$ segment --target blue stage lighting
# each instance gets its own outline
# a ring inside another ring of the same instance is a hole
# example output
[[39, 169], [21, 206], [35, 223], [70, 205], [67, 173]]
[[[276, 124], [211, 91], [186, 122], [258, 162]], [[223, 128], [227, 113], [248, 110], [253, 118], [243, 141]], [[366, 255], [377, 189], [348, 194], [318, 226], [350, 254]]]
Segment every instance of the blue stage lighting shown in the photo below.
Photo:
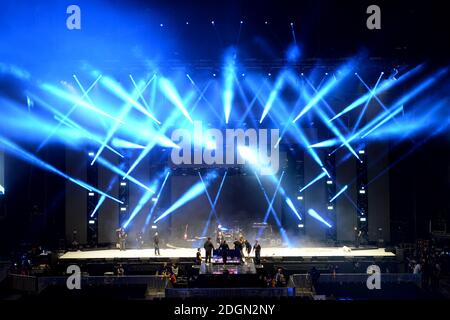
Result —
[[396, 81], [391, 78], [384, 81], [378, 86], [378, 88], [367, 93], [357, 99], [329, 120], [330, 122], [345, 114], [358, 107], [364, 103], [369, 99], [376, 96], [380, 93], [388, 89], [392, 88], [402, 82], [408, 79], [413, 75], [420, 71], [424, 65], [419, 65], [414, 68], [408, 72], [398, 81]]
[[[217, 214], [216, 209], [215, 211], [215, 206], [207, 189], [207, 186], [203, 179], [203, 178], [200, 172], [198, 172], [199, 177], [204, 187], [206, 196], [207, 196], [208, 202], [210, 203], [211, 209], [211, 210], [215, 216], [217, 220], [219, 220]], [[220, 222], [219, 223], [220, 225]]]
[[[200, 181], [195, 184], [180, 198], [176, 202], [157, 218], [154, 222], [155, 223], [166, 217], [184, 205], [188, 202], [201, 195], [205, 190], [205, 185]], [[217, 172], [212, 172], [207, 175], [205, 179], [207, 186], [211, 180], [217, 177]]]
[[[91, 165], [93, 165], [105, 147], [109, 142], [119, 128], [121, 124], [123, 119], [127, 116], [130, 111], [132, 107], [132, 103], [129, 101], [127, 101], [124, 106], [123, 106], [119, 116], [120, 121], [116, 121], [113, 126], [109, 129], [105, 138], [101, 146], [98, 150], [94, 158], [91, 163]], [[139, 87], [135, 89], [130, 98], [131, 100], [135, 100], [133, 98], [138, 96], [139, 95], [137, 94], [141, 92], [141, 87]], [[114, 83], [113, 80], [109, 79], [108, 78], [104, 84], [113, 91], [113, 87], [110, 87], [111, 83], [112, 83], [114, 87]]]
[[[128, 218], [122, 226], [122, 227], [126, 229], [137, 215], [141, 212], [142, 208], [150, 201], [152, 201], [153, 207], [154, 207], [157, 201], [157, 199], [153, 201], [153, 197], [154, 193], [152, 192], [146, 191], [140, 199]], [[164, 181], [162, 185], [164, 185], [170, 173], [169, 169], [166, 168], [163, 172], [159, 173], [152, 183], [152, 188], [155, 189], [159, 183], [159, 182], [162, 178], [164, 175]]]
[[[269, 215], [272, 210], [273, 204], [276, 198], [277, 193], [278, 195], [278, 190], [280, 189], [281, 183], [285, 173], [283, 170], [282, 173], [276, 185], [276, 187], [273, 195], [265, 214], [263, 221], [263, 223], [266, 223], [268, 219]], [[264, 190], [264, 189], [261, 182], [258, 177], [258, 182], [260, 183], [260, 187]], [[260, 235], [262, 234], [258, 233], [258, 237], [262, 236]], [[259, 231], [262, 232], [262, 230]]]
[[89, 191], [93, 191], [110, 199], [117, 202], [122, 204], [123, 202], [115, 198], [92, 186], [91, 186], [84, 182], [77, 179], [73, 178], [51, 165], [38, 158], [7, 139], [0, 136], [0, 144], [4, 145], [6, 149], [16, 156], [27, 162], [37, 166], [44, 170], [55, 173], [56, 174], [80, 186]]
[[337, 73], [338, 74], [338, 78], [333, 77], [327, 81], [327, 82], [308, 103], [300, 112], [294, 119], [292, 122], [294, 123], [297, 121], [313, 107], [327, 94], [345, 77], [351, 72], [352, 63], [350, 62], [340, 68]]
[[325, 174], [327, 173], [323, 172], [321, 173], [306, 185], [302, 188], [301, 187], [300, 192], [302, 192], [312, 185], [313, 184], [327, 175]]
[[[156, 74], [154, 74], [151, 78], [146, 84], [144, 88], [140, 89], [139, 88], [138, 84], [135, 81], [132, 75], [130, 74], [129, 76], [134, 86], [137, 91], [142, 102], [147, 109], [148, 110], [150, 111], [151, 109], [146, 100], [143, 96], [142, 93], [147, 88], [150, 83], [156, 83], [156, 81], [154, 81], [156, 77]], [[152, 91], [152, 98], [154, 98], [154, 94]], [[156, 86], [152, 86], [153, 89]], [[151, 119], [154, 120], [156, 119]]]
[[286, 198], [285, 201], [288, 205], [290, 209], [294, 212], [298, 219], [301, 221], [302, 219], [299, 213], [295, 207], [291, 199], [290, 198]]
[[285, 72], [282, 72], [278, 77], [275, 84], [273, 89], [270, 94], [268, 99], [264, 107], [264, 109], [260, 119], [259, 123], [263, 123], [262, 122], [272, 107], [274, 102], [278, 96], [278, 95], [284, 84]]
[[92, 212], [90, 216], [92, 218], [93, 218], [99, 209], [100, 207], [106, 199], [106, 197], [105, 196], [101, 196], [96, 206]]
[[334, 138], [327, 140], [317, 143], [309, 145], [308, 148], [326, 148], [337, 145], [339, 142], [339, 140], [335, 138]]
[[328, 178], [332, 178], [331, 177], [329, 173], [325, 167], [321, 167], [321, 168], [325, 173], [328, 177]]
[[[99, 209], [106, 199], [107, 198], [103, 195], [102, 195], [99, 200], [96, 206], [91, 214], [91, 218], [93, 218]], [[110, 191], [112, 188], [116, 183], [118, 179], [118, 178], [116, 175], [110, 182], [106, 191], [106, 192], [110, 192]]]
[[352, 131], [353, 132], [356, 130], [359, 125], [366, 110], [370, 102], [372, 97], [376, 97], [374, 94], [374, 93], [377, 89], [380, 81], [384, 73], [382, 72], [381, 72], [373, 88], [371, 90], [368, 86], [364, 81], [359, 75], [357, 75], [358, 79], [362, 82], [369, 91], [371, 94], [367, 100], [363, 108], [363, 109], [358, 116], [357, 121], [356, 121]]
[[234, 94], [234, 90], [233, 86], [235, 77], [235, 73], [234, 58], [232, 57], [227, 57], [223, 75], [224, 75], [223, 101], [225, 120], [226, 124], [228, 124], [231, 111]]
[[[310, 144], [306, 136], [303, 132], [300, 127], [292, 125], [292, 121], [291, 120], [293, 116], [289, 114], [288, 109], [285, 105], [280, 97], [276, 100], [279, 107], [276, 113], [272, 113], [279, 123], [286, 122], [286, 124], [283, 130], [279, 139], [275, 145], [275, 148], [277, 148], [286, 131], [289, 129], [293, 131], [291, 133], [292, 138], [300, 144], [305, 146], [305, 148]], [[262, 86], [261, 85], [257, 91], [255, 86], [251, 81], [249, 84], [252, 90], [255, 94], [256, 99], [263, 105], [264, 104], [259, 94], [262, 90], [263, 85], [269, 86], [265, 80]], [[315, 150], [307, 147], [307, 151], [314, 160], [319, 166], [323, 166], [322, 162], [319, 157]]]
[[[111, 78], [104, 76], [100, 81], [101, 84], [112, 93], [125, 102], [130, 105], [134, 107], [139, 111], [154, 121], [158, 124], [161, 124], [159, 120], [143, 106], [138, 102], [136, 101], [134, 97], [129, 95], [122, 87], [121, 85]], [[138, 96], [142, 94], [140, 90], [137, 88]], [[149, 81], [150, 82], [154, 80], [155, 74]]]
[[80, 98], [70, 94], [54, 86], [47, 84], [42, 84], [40, 88], [60, 98], [65, 100], [92, 111], [105, 117], [119, 122], [123, 124], [123, 121], [112, 115], [100, 109], [85, 101]]
[[[58, 124], [53, 128], [51, 133], [46, 138], [39, 146], [37, 150], [38, 151], [43, 147], [54, 134], [60, 126], [62, 124], [77, 130], [80, 135], [88, 139], [96, 142], [102, 144], [103, 142], [101, 138], [93, 133], [90, 132], [77, 123], [73, 120], [69, 118], [70, 113], [63, 114], [56, 109], [48, 103], [40, 98], [32, 94], [29, 95], [41, 106], [45, 108], [54, 113], [54, 119], [58, 121]], [[105, 147], [114, 153], [123, 158], [123, 156], [117, 151], [108, 145]], [[68, 136], [67, 139], [73, 140], [74, 136]], [[65, 135], [60, 132], [58, 139]]]
[[345, 185], [344, 187], [335, 194], [336, 195], [332, 197], [329, 201], [330, 202], [332, 202], [337, 198], [343, 193], [347, 190], [348, 186], [349, 185]]
[[[105, 159], [99, 156], [98, 161], [99, 163], [117, 174], [123, 177], [127, 174], [123, 171], [123, 170], [112, 164]], [[142, 183], [140, 181], [129, 175], [125, 178], [127, 179], [131, 182], [141, 187], [149, 192], [154, 193], [155, 193], [155, 191]]]
[[150, 222], [153, 215], [155, 209], [160, 198], [162, 192], [170, 174], [170, 171], [168, 171], [163, 181], [156, 197], [156, 201], [154, 201], [149, 213], [146, 218], [144, 226], [142, 231], [144, 234]]
[[324, 219], [313, 209], [309, 209], [308, 212], [309, 215], [315, 219], [319, 221], [325, 225], [329, 228], [332, 228], [332, 225]]
[[[215, 207], [220, 196], [224, 183], [228, 173], [228, 170], [226, 170], [222, 178], [218, 191], [215, 198], [206, 223], [204, 228], [202, 232], [202, 236], [203, 238], [206, 234], [208, 230], [209, 226], [212, 216], [213, 212], [215, 212]], [[216, 217], [216, 218], [219, 224], [220, 224], [220, 222], [217, 216]], [[214, 211], [213, 209], [214, 207]]]
[[146, 192], [140, 199], [138, 203], [131, 213], [127, 220], [123, 223], [122, 227], [126, 230], [128, 226], [135, 217], [141, 210], [145, 204], [149, 201], [153, 194], [152, 192]]
[[[61, 123], [62, 123], [70, 127], [77, 129], [80, 133], [81, 134], [90, 140], [94, 141], [100, 144], [104, 143], [103, 142], [100, 137], [96, 136], [80, 126], [76, 123], [73, 120], [69, 119], [64, 120], [58, 116], [53, 117]], [[117, 155], [122, 158], [124, 157], [123, 155], [108, 145], [104, 146], [109, 150]], [[96, 155], [95, 154], [94, 152], [92, 156]]]
[[117, 138], [113, 138], [112, 143], [113, 146], [118, 148], [133, 149], [144, 149], [145, 147], [141, 145], [131, 142], [121, 139]]
[[400, 106], [387, 115], [384, 119], [379, 122], [368, 131], [361, 136], [361, 140], [362, 139], [366, 137], [375, 130], [382, 125], [394, 117], [398, 114], [403, 111], [403, 106]]
[[175, 87], [170, 80], [169, 80], [165, 78], [160, 78], [159, 81], [159, 85], [162, 92], [183, 114], [189, 121], [189, 122], [193, 123], [193, 121], [190, 115], [185, 106], [183, 101], [180, 96]]
[[[359, 156], [357, 154], [354, 149], [353, 149], [349, 143], [341, 133], [337, 127], [329, 121], [329, 119], [323, 111], [318, 107], [319, 108], [315, 108], [316, 113], [318, 114], [324, 124], [336, 135], [355, 157], [359, 160], [360, 160]], [[311, 98], [306, 91], [307, 90], [303, 90], [303, 96], [304, 94], [306, 100], [310, 102]], [[316, 98], [318, 95], [317, 90], [313, 87], [311, 83], [310, 84], [311, 88], [316, 91]]]
[[[37, 151], [41, 150], [56, 132], [62, 123], [63, 122], [59, 122], [54, 128], [50, 134], [43, 140], [39, 146], [38, 145]], [[103, 75], [99, 75], [95, 80], [83, 94], [81, 98], [81, 100], [85, 98], [89, 92], [90, 92], [100, 79]], [[73, 113], [78, 106], [78, 103], [74, 103], [76, 104], [73, 104], [69, 111], [66, 113], [62, 119], [65, 120]]]
[[[276, 223], [284, 242], [288, 244], [288, 247], [290, 247], [290, 242], [288, 237], [282, 225], [274, 208], [269, 206], [273, 217]], [[265, 190], [259, 177], [257, 173], [255, 171], [255, 175], [258, 182], [260, 186], [267, 203], [270, 204], [270, 200]], [[280, 193], [281, 191], [284, 196], [284, 191], [281, 186], [280, 189]], [[277, 181], [275, 180], [277, 179], [272, 179], [272, 183], [274, 180]]]

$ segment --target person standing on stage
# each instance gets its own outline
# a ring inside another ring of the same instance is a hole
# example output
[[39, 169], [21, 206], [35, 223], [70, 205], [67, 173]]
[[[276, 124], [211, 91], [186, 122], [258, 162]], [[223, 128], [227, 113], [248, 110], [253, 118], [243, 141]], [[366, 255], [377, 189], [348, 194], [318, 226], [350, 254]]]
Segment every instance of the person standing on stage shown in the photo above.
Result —
[[240, 250], [241, 243], [240, 242], [236, 237], [235, 240], [233, 243], [234, 246], [234, 250]]
[[159, 242], [159, 237], [158, 232], [156, 232], [153, 238], [154, 245], [155, 255], [160, 255]]
[[220, 246], [224, 238], [222, 231], [218, 231], [217, 233], [216, 242], [218, 246]]
[[123, 251], [125, 250], [125, 246], [127, 235], [124, 228], [120, 228], [116, 230], [117, 232], [118, 240], [119, 244], [119, 248], [122, 252]]
[[212, 263], [211, 262], [212, 251], [214, 250], [214, 246], [212, 242], [210, 237], [209, 236], [207, 240], [204, 244], [205, 253], [206, 261], [204, 262], [208, 263]]
[[222, 258], [223, 260], [223, 264], [226, 264], [227, 260], [228, 253], [229, 247], [227, 243], [226, 244], [226, 240], [224, 240], [221, 245], [220, 247], [221, 251]]
[[196, 260], [196, 265], [201, 265], [202, 259], [201, 253], [201, 249], [199, 247], [197, 250], [196, 257], [195, 262]]
[[359, 231], [357, 227], [354, 227], [355, 244], [355, 247], [359, 249], [360, 243], [362, 232], [360, 229]]
[[242, 261], [244, 259], [243, 250], [243, 244], [242, 239], [238, 240], [236, 237], [234, 243], [234, 249], [239, 252], [240, 260]]
[[261, 247], [257, 239], [255, 242], [255, 246], [254, 244], [253, 249], [255, 252], [255, 262], [258, 266], [260, 264], [261, 260]]
[[144, 240], [142, 232], [138, 232], [136, 238], [137, 243], [137, 247], [138, 249], [142, 249], [144, 246]]
[[247, 253], [247, 257], [249, 257], [252, 249], [252, 247], [250, 243], [246, 238], [244, 242], [244, 243]]

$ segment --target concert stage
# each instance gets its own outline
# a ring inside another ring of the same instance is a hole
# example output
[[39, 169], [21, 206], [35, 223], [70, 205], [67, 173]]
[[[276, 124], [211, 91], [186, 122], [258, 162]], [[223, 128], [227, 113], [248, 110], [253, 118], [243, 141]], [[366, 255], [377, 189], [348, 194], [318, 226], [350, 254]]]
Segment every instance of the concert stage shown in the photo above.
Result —
[[[103, 259], [162, 259], [195, 258], [197, 249], [193, 248], [178, 248], [174, 249], [160, 249], [161, 256], [155, 256], [154, 249], [131, 249], [123, 251], [112, 249], [67, 252], [58, 259], [65, 260], [80, 260]], [[261, 258], [290, 257], [308, 258], [315, 257], [376, 257], [380, 258], [385, 257], [395, 257], [394, 253], [385, 251], [385, 248], [362, 248], [350, 250], [346, 250], [342, 247], [314, 247], [294, 248], [271, 247], [262, 249]], [[202, 249], [202, 256], [204, 254]]]

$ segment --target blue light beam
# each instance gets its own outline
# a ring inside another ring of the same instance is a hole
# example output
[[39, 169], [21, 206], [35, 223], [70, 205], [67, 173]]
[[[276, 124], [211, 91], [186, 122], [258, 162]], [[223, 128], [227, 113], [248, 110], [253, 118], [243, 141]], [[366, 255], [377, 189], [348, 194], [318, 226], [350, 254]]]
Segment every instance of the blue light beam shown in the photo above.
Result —
[[332, 197], [329, 201], [330, 203], [334, 201], [336, 199], [343, 193], [347, 190], [348, 186], [349, 185], [345, 185], [342, 189], [341, 187], [341, 191], [340, 189], [339, 192], [336, 193], [335, 196]]
[[309, 209], [308, 212], [309, 215], [315, 219], [319, 221], [325, 225], [329, 228], [332, 228], [331, 224], [324, 219], [313, 209]]
[[306, 185], [302, 188], [301, 187], [300, 192], [302, 192], [312, 185], [313, 184], [321, 179], [327, 175], [325, 174], [327, 173], [323, 172], [321, 173]]
[[[171, 214], [178, 209], [183, 206], [190, 201], [204, 193], [205, 189], [205, 185], [200, 181], [195, 184], [180, 198], [170, 207], [155, 220], [154, 223], [158, 223], [157, 222]], [[205, 184], [208, 184], [211, 179], [216, 177], [218, 175], [215, 173], [211, 173], [213, 174], [208, 174], [206, 178], [207, 183]]]

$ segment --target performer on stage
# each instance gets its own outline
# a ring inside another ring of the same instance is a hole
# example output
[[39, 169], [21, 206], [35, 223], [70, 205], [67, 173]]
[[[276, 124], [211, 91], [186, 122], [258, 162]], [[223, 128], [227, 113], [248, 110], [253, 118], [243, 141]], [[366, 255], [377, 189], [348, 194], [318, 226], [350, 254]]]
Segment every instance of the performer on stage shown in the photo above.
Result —
[[254, 244], [253, 249], [255, 252], [255, 262], [258, 266], [260, 264], [261, 260], [261, 247], [257, 239], [255, 242], [255, 246]]
[[354, 227], [355, 244], [355, 247], [358, 248], [359, 248], [362, 234], [362, 232], [360, 229], [359, 231], [357, 227]]
[[236, 238], [235, 239], [235, 240], [233, 244], [234, 244], [234, 250], [239, 252], [240, 258], [241, 261], [244, 257], [243, 256], [243, 245], [241, 241]]
[[227, 258], [229, 247], [226, 241], [225, 239], [220, 246], [222, 258], [223, 260], [223, 264], [226, 264], [227, 260]]
[[204, 244], [205, 253], [206, 261], [204, 262], [208, 263], [212, 263], [211, 262], [212, 251], [214, 250], [214, 246], [212, 242], [211, 241], [211, 237], [208, 237], [207, 241]]
[[126, 240], [127, 236], [127, 233], [126, 233], [124, 228], [118, 228], [120, 229], [116, 229], [117, 234], [118, 238], [118, 240], [119, 250], [124, 251], [125, 249]]
[[144, 245], [144, 240], [142, 232], [138, 232], [136, 238], [137, 243], [137, 247], [138, 249], [142, 249]]
[[159, 242], [159, 237], [158, 232], [156, 232], [153, 238], [154, 245], [155, 255], [160, 255]]
[[199, 248], [197, 249], [196, 258], [196, 265], [201, 265], [202, 259], [201, 253], [201, 249]]
[[252, 249], [252, 247], [250, 243], [247, 239], [245, 239], [244, 244], [245, 247], [247, 252], [247, 257], [249, 257]]
[[217, 245], [220, 246], [221, 244], [224, 239], [224, 237], [222, 231], [218, 230], [216, 240]]

